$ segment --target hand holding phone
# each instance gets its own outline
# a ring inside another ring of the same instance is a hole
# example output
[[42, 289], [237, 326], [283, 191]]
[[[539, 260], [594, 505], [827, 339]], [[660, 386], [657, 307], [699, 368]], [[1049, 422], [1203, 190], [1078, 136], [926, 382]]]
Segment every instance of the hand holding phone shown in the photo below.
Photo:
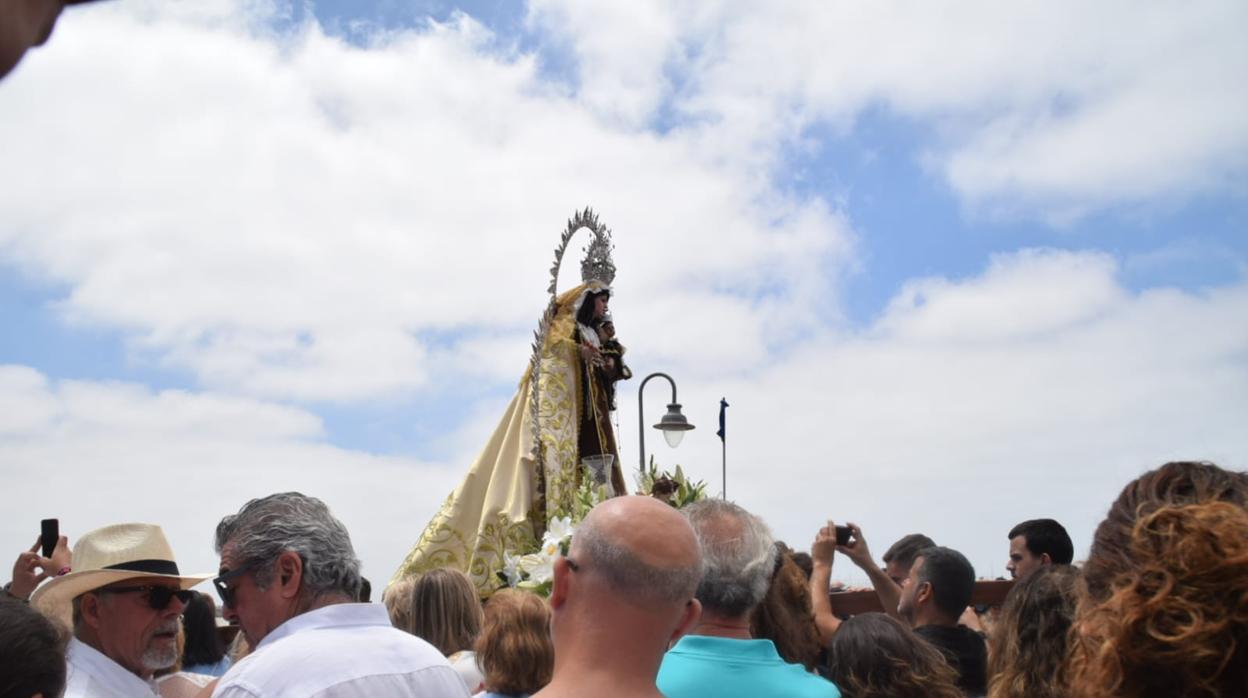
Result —
[[8, 594], [26, 600], [42, 580], [57, 574], [61, 569], [68, 569], [71, 555], [66, 542], [59, 535], [59, 523], [57, 519], [46, 519], [41, 521], [41, 534], [29, 550], [21, 552], [13, 566], [11, 582], [7, 588]]

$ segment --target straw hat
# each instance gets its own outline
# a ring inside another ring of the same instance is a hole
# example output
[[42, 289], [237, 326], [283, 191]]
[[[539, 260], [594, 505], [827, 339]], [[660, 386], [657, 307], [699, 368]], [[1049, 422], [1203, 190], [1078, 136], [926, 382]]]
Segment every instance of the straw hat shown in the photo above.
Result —
[[60, 618], [70, 624], [73, 599], [87, 592], [128, 579], [154, 577], [176, 581], [181, 589], [188, 589], [214, 576], [210, 573], [187, 576], [180, 573], [171, 548], [160, 527], [142, 523], [128, 523], [99, 528], [80, 537], [72, 552], [73, 571], [55, 578], [36, 589], [30, 600], [31, 604], [47, 615]]

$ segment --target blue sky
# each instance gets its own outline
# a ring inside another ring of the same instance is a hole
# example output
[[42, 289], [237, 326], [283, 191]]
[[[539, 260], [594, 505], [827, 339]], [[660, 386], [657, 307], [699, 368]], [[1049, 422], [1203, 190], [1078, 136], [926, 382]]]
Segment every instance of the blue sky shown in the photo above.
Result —
[[1248, 209], [1242, 196], [1221, 196], [1170, 205], [1113, 208], [1059, 227], [1031, 219], [1012, 219], [967, 212], [943, 181], [924, 171], [918, 160], [929, 134], [923, 129], [872, 110], [856, 123], [851, 135], [811, 134], [820, 145], [808, 156], [794, 158], [793, 188], [803, 194], [844, 198], [862, 247], [863, 269], [851, 278], [847, 296], [850, 316], [857, 326], [872, 321], [905, 280], [925, 276], [966, 277], [981, 271], [991, 255], [1028, 247], [1047, 247], [1104, 250], [1124, 261], [1122, 281], [1131, 289], [1170, 285], [1193, 290], [1240, 281], [1248, 266]]
[[[406, 468], [408, 509], [382, 510], [395, 527], [367, 552], [383, 568], [474, 455], [520, 377], [556, 234], [571, 211], [590, 203], [615, 230], [620, 273], [615, 309], [635, 370], [672, 372], [702, 436], [665, 455], [709, 481], [719, 476], [713, 421], [719, 396], [728, 396], [747, 503], [799, 545], [817, 498], [793, 507], [783, 483], [819, 479], [878, 491], [924, 475], [904, 465], [936, 454], [937, 470], [1012, 492], [1042, 486], [1054, 458], [1091, 481], [1057, 513], [1086, 523], [1127, 474], [1182, 453], [1245, 463], [1246, 375], [1243, 300], [1248, 282], [1248, 99], [1232, 89], [1247, 61], [1232, 30], [1244, 13], [1235, 3], [1206, 2], [1184, 15], [1160, 4], [1016, 8], [974, 3], [943, 14], [843, 3], [754, 6], [541, 2], [263, 2], [260, 24], [246, 2], [206, 4], [114, 3], [66, 12], [55, 38], [0, 84], [1, 149], [14, 155], [0, 170], [8, 221], [0, 226], [0, 357], [11, 395], [42, 407], [0, 429], [0, 456], [18, 464], [90, 452], [124, 472], [141, 466], [124, 444], [153, 442], [152, 455], [215, 464], [197, 438], [242, 459], [263, 451], [275, 487], [347, 487], [311, 470]], [[856, 517], [878, 521], [881, 538], [902, 532], [882, 494], [872, 494]], [[909, 493], [918, 522], [945, 520], [929, 482]], [[636, 441], [634, 385], [622, 390], [620, 443]], [[854, 475], [811, 459], [805, 444], [861, 464]], [[1177, 395], [1209, 406], [1179, 418], [1166, 411]], [[977, 564], [994, 564], [992, 542], [966, 542]], [[1004, 527], [1019, 512], [1004, 505], [985, 515]], [[106, 443], [92, 429], [124, 414]], [[1174, 346], [1173, 338], [1199, 336], [1205, 347]], [[65, 109], [97, 118], [70, 124]], [[1032, 451], [1011, 468], [1015, 448]]]

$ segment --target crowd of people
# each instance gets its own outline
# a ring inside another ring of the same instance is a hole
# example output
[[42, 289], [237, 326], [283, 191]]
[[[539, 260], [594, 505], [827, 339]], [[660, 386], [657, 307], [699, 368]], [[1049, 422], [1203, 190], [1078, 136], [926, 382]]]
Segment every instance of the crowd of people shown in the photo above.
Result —
[[[580, 524], [566, 554], [555, 561], [550, 597], [504, 588], [483, 600], [464, 570], [437, 567], [392, 583], [374, 605], [346, 529], [322, 500], [283, 492], [249, 502], [216, 526], [217, 574], [183, 574], [159, 525], [125, 522], [81, 534], [73, 550], [62, 535], [45, 555], [41, 543], [19, 554], [0, 598], [0, 698], [352, 696], [508, 697], [619, 696], [815, 697], [1248, 696], [1248, 474], [1198, 462], [1172, 462], [1129, 482], [1094, 533], [1092, 546], [1079, 565], [1067, 530], [1053, 519], [1028, 520], [1008, 531], [1008, 566], [1015, 583], [999, 608], [973, 609], [975, 571], [962, 553], [919, 532], [897, 540], [876, 563], [860, 525], [820, 526], [807, 554], [774, 540], [764, 521], [730, 501], [702, 500], [679, 510], [648, 496], [621, 496], [597, 505]], [[0, 79], [16, 66], [28, 48], [46, 42], [63, 7], [87, 0], [0, 1]], [[607, 384], [628, 376], [601, 289], [594, 288], [582, 319]], [[837, 554], [865, 572], [881, 611], [849, 614], [838, 608], [830, 591]], [[607, 454], [609, 431], [585, 413], [580, 435], [597, 439], [580, 450]], [[211, 579], [220, 601], [220, 618], [213, 598], [192, 588]], [[614, 405], [609, 389], [599, 396], [601, 416]]]
[[[888, 696], [1244, 696], [1248, 687], [1248, 474], [1197, 462], [1173, 462], [1146, 473], [1127, 485], [1095, 532], [1091, 549], [1079, 565], [1067, 531], [1053, 519], [1026, 520], [1008, 532], [1008, 568], [1015, 580], [1002, 605], [987, 611], [970, 606], [976, 575], [964, 555], [924, 534], [906, 535], [876, 562], [858, 524], [820, 526], [808, 554], [774, 540], [765, 522], [732, 502], [708, 498], [680, 509], [646, 496], [620, 496], [597, 505], [579, 525], [566, 553], [555, 561], [549, 599], [527, 590], [503, 588], [483, 600], [465, 572], [447, 567], [396, 581], [372, 604], [347, 530], [322, 501], [298, 493], [280, 493], [249, 502], [216, 526], [219, 574], [184, 574], [158, 525], [122, 523], [85, 533], [71, 550], [62, 536], [48, 558], [36, 547], [19, 554], [0, 603], [0, 698], [138, 696], [370, 696], [505, 697], [620, 696], [879, 697]], [[844, 614], [829, 589], [838, 554], [866, 572], [882, 612]], [[211, 577], [222, 606], [219, 620], [213, 598], [191, 589]]]

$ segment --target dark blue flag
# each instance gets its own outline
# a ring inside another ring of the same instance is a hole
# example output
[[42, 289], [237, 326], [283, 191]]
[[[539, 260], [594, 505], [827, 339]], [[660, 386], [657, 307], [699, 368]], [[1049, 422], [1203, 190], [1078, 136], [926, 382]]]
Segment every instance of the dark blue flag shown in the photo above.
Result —
[[720, 439], [726, 443], [726, 409], [730, 405], [726, 402], [726, 398], [721, 398], [719, 417], [719, 430], [716, 432]]

